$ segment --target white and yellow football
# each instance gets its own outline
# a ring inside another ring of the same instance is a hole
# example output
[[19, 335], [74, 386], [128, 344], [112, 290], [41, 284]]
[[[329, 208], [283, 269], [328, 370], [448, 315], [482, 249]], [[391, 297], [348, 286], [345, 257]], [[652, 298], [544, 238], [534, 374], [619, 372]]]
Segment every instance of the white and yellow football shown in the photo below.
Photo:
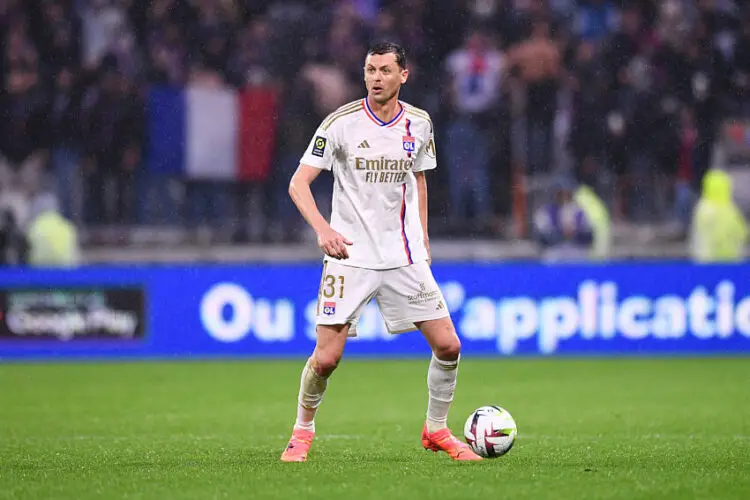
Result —
[[485, 458], [494, 458], [504, 455], [513, 447], [517, 434], [517, 426], [515, 421], [508, 411], [498, 406], [483, 406], [474, 411], [467, 419], [464, 428], [465, 439], [474, 452]]

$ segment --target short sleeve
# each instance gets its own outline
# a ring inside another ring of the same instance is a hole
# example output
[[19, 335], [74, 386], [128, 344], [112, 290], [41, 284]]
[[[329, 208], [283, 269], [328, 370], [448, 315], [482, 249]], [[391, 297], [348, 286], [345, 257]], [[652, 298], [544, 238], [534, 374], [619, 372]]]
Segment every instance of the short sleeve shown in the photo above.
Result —
[[300, 161], [300, 163], [324, 170], [332, 170], [334, 144], [332, 144], [332, 138], [328, 131], [320, 127], [317, 130]]
[[436, 149], [434, 137], [434, 132], [432, 122], [428, 121], [424, 128], [424, 138], [421, 146], [417, 154], [413, 170], [414, 172], [418, 172], [435, 169], [437, 165], [436, 158]]

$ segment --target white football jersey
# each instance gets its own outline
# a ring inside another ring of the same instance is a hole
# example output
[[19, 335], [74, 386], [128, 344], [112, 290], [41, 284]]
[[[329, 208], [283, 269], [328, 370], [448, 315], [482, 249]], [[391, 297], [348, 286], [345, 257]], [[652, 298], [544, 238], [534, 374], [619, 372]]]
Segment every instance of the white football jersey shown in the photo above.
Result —
[[391, 269], [426, 260], [427, 254], [419, 212], [415, 173], [436, 168], [436, 154], [432, 123], [428, 113], [401, 101], [401, 111], [387, 124], [375, 116], [365, 98], [343, 106], [328, 116], [321, 124], [302, 158], [300, 163], [331, 171], [334, 179], [331, 222], [332, 228], [354, 243], [348, 248], [349, 258], [340, 264], [371, 269]]

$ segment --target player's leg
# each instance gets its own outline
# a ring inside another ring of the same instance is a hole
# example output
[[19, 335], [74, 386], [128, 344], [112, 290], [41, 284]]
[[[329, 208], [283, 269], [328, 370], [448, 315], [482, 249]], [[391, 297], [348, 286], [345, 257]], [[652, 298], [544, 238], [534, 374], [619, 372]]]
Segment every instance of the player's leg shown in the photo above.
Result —
[[299, 390], [297, 415], [292, 436], [281, 458], [282, 461], [295, 462], [305, 461], [314, 436], [315, 428], [314, 419], [327, 387], [329, 378], [340, 362], [347, 338], [352, 332], [362, 310], [371, 299], [377, 287], [379, 278], [374, 271], [344, 266], [337, 263], [330, 263], [324, 267], [318, 302], [316, 336], [316, 346], [302, 371]]
[[467, 444], [457, 439], [451, 432], [447, 426], [448, 415], [453, 399], [457, 381], [458, 367], [460, 356], [460, 342], [451, 319], [447, 317], [415, 323], [428, 342], [432, 349], [432, 355], [428, 370], [428, 405], [426, 422], [422, 434], [422, 443], [425, 448], [434, 451], [446, 451], [454, 460], [469, 461], [477, 461], [482, 459]]
[[317, 325], [316, 330], [316, 346], [302, 371], [298, 401], [298, 411], [294, 429], [302, 429], [315, 432], [314, 418], [327, 387], [328, 379], [336, 368], [342, 356], [349, 330], [349, 324], [339, 324], [337, 325]]
[[427, 376], [428, 388], [428, 407], [426, 424], [423, 430], [422, 441], [425, 448], [435, 451], [446, 451], [454, 460], [481, 460], [469, 447], [455, 438], [447, 427], [447, 417], [452, 402], [457, 380], [457, 372], [461, 346], [443, 297], [427, 263], [421, 262], [403, 268], [387, 271], [377, 297], [383, 315], [390, 332], [395, 333], [419, 329], [425, 337], [432, 350], [432, 354]]
[[447, 427], [447, 421], [449, 410], [453, 400], [457, 380], [458, 366], [460, 355], [460, 341], [457, 335], [450, 317], [436, 319], [415, 323], [432, 348], [432, 355], [428, 370], [427, 382], [429, 395], [427, 412], [426, 425], [428, 433], [432, 433]]
[[327, 387], [328, 379], [335, 369], [341, 359], [349, 330], [349, 324], [318, 325], [316, 329], [317, 340], [315, 350], [304, 366], [301, 377], [298, 399], [297, 417], [293, 428], [292, 435], [281, 457], [282, 462], [304, 462], [311, 447], [315, 431], [314, 419]]

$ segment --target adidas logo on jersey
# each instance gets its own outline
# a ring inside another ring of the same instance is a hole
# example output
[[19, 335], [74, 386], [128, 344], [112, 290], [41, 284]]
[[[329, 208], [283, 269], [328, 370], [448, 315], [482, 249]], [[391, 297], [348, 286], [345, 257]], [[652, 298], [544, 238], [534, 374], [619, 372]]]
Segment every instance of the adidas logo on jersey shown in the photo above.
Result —
[[361, 149], [370, 148], [370, 146], [366, 139], [359, 144], [358, 149]]

